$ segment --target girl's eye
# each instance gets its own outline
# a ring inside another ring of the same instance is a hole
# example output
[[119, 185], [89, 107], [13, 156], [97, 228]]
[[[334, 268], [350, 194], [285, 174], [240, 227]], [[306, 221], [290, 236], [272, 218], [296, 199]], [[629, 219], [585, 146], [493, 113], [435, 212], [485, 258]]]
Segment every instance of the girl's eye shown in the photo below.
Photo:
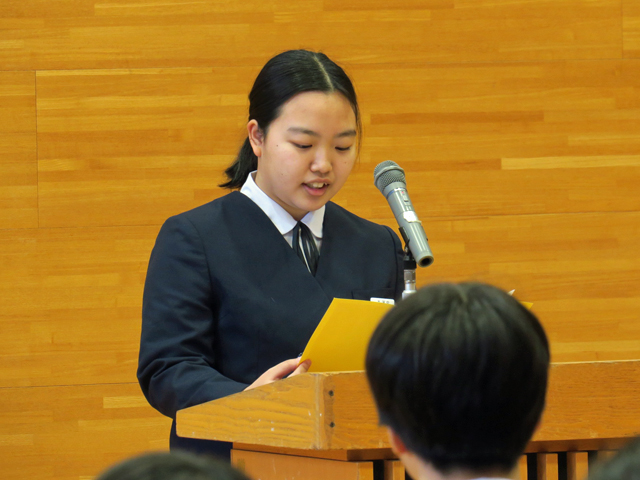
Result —
[[351, 149], [351, 146], [347, 147], [335, 147], [336, 149], [337, 150], [342, 152], [347, 151]]
[[302, 149], [306, 149], [311, 148], [311, 145], [307, 145], [299, 144], [292, 142], [295, 147]]

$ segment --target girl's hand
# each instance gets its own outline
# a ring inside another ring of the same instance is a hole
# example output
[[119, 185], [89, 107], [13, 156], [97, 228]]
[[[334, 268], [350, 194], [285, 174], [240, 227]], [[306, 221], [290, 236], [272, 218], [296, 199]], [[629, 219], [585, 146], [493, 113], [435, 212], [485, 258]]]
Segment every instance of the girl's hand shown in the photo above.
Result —
[[293, 376], [307, 372], [311, 364], [311, 360], [306, 360], [299, 365], [298, 366], [299, 358], [287, 360], [276, 365], [265, 372], [244, 390], [249, 390], [264, 385], [272, 383], [285, 377], [288, 375]]

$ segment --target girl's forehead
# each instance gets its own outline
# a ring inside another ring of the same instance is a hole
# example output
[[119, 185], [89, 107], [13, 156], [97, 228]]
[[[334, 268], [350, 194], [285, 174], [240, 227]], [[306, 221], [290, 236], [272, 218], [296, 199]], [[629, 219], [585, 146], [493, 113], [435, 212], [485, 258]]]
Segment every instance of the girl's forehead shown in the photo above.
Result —
[[302, 118], [309, 122], [325, 121], [329, 118], [333, 121], [351, 122], [355, 124], [355, 114], [351, 105], [347, 99], [340, 93], [334, 92], [325, 93], [325, 92], [312, 91], [298, 94], [290, 99], [281, 107], [278, 119], [282, 119], [282, 121], [295, 121]]

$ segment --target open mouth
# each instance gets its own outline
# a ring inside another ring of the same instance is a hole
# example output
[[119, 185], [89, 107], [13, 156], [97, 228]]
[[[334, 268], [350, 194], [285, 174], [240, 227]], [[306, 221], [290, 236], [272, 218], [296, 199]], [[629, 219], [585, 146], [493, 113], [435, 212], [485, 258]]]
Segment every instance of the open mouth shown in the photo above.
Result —
[[326, 190], [328, 188], [329, 184], [322, 182], [314, 182], [310, 183], [305, 183], [303, 184], [307, 191], [312, 194], [315, 195], [319, 195], [323, 194]]

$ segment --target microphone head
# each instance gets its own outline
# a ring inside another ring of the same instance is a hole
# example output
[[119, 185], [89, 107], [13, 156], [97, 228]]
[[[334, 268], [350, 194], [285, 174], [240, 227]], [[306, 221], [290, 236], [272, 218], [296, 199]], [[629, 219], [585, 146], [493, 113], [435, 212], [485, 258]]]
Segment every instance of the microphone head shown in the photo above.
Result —
[[384, 191], [387, 186], [393, 183], [398, 182], [406, 186], [405, 173], [403, 169], [395, 162], [388, 160], [382, 162], [375, 167], [374, 172], [374, 184], [384, 195]]

